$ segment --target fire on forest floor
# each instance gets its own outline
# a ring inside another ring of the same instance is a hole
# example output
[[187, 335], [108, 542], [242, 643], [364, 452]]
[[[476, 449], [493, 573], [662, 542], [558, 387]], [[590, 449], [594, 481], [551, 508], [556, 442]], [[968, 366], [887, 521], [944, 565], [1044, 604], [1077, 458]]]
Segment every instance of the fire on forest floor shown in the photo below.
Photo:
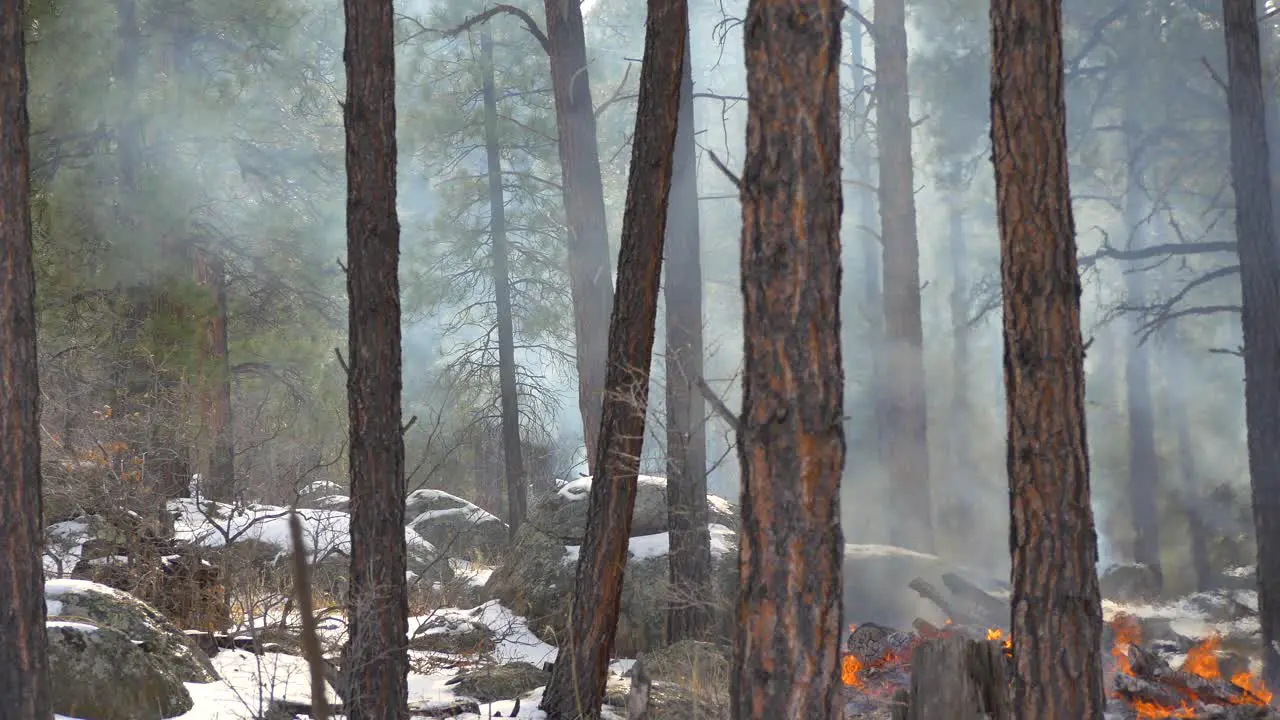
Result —
[[[1248, 710], [1260, 711], [1271, 704], [1273, 694], [1236, 658], [1221, 655], [1222, 637], [1213, 634], [1187, 651], [1181, 666], [1175, 670], [1163, 656], [1142, 646], [1142, 628], [1135, 616], [1121, 614], [1114, 617], [1108, 627], [1113, 640], [1104, 667], [1106, 689], [1114, 709], [1124, 717], [1145, 720], [1176, 718], [1266, 717]], [[914, 631], [901, 632], [870, 623], [850, 626], [841, 672], [847, 693], [847, 717], [861, 717], [894, 704], [897, 692], [910, 688], [912, 651], [921, 643], [936, 636], [954, 635], [1002, 643], [1006, 656], [1012, 664], [1013, 644], [1002, 627], [978, 628], [947, 622], [940, 628], [918, 619]], [[1234, 662], [1238, 667], [1223, 667]]]

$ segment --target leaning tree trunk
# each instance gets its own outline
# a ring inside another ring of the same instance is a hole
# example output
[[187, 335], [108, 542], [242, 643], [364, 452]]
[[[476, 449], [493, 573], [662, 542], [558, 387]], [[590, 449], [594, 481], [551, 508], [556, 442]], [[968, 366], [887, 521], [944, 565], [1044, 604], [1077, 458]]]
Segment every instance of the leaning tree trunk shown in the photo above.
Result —
[[406, 487], [403, 435], [401, 425], [401, 337], [398, 271], [400, 230], [396, 206], [396, 136], [393, 0], [344, 0], [346, 28], [344, 55], [348, 82], [344, 114], [346, 136], [349, 327], [348, 386], [350, 428], [351, 538], [348, 619], [347, 685], [343, 703], [349, 720], [394, 720], [407, 716], [407, 622], [405, 514]]
[[883, 442], [890, 481], [891, 538], [894, 544], [925, 552], [935, 551], [930, 481], [920, 282], [909, 107], [908, 50], [905, 23], [905, 0], [874, 0], [875, 27], [876, 119], [879, 142], [879, 200], [883, 254], [883, 306], [885, 318], [884, 357], [885, 383]]
[[667, 212], [680, 101], [680, 90], [688, 24], [686, 0], [650, 0], [619, 263], [618, 301], [610, 324], [606, 393], [590, 499], [589, 516], [577, 569], [567, 636], [562, 646], [541, 704], [551, 720], [599, 719], [619, 610], [642, 447]]
[[1273, 215], [1256, 3], [1252, 0], [1222, 0], [1227, 57], [1232, 181], [1237, 204], [1236, 230], [1241, 269], [1243, 349], [1248, 452], [1257, 543], [1257, 571], [1265, 682], [1268, 687], [1280, 687], [1280, 483], [1280, 325], [1275, 317], [1280, 304], [1280, 268]]
[[[1134, 559], [1152, 570], [1159, 584], [1163, 584], [1160, 556], [1160, 515], [1157, 501], [1160, 494], [1160, 464], [1155, 441], [1155, 421], [1147, 346], [1139, 343], [1142, 316], [1134, 313], [1131, 320], [1133, 332], [1128, 339], [1126, 378], [1129, 443], [1129, 500], [1135, 534]], [[1124, 204], [1125, 223], [1130, 233], [1129, 249], [1138, 250], [1145, 245], [1147, 214], [1142, 181], [1143, 177], [1140, 114], [1135, 104], [1142, 77], [1134, 66], [1129, 71], [1134, 84], [1130, 86], [1124, 109], [1124, 129], [1127, 153]], [[1128, 304], [1135, 308], [1143, 307], [1146, 301], [1145, 277], [1142, 272], [1128, 271], [1126, 275], [1126, 292]], [[1130, 63], [1137, 64], [1137, 58], [1131, 58]]]
[[843, 379], [839, 305], [841, 278], [840, 70], [842, 1], [824, 0], [800, 4], [783, 0], [750, 0], [745, 25], [748, 108], [746, 157], [741, 182], [743, 214], [741, 275], [744, 300], [744, 387], [739, 449], [742, 479], [738, 616], [730, 698], [734, 719], [831, 718], [839, 708], [843, 546], [839, 491], [845, 456]]
[[697, 386], [703, 376], [702, 283], [700, 256], [700, 219], [697, 194], [696, 155], [691, 57], [687, 49], [683, 64], [679, 116], [667, 222], [665, 299], [666, 305], [666, 350], [667, 496], [670, 549], [668, 553], [671, 595], [666, 638], [671, 643], [686, 639], [704, 639], [710, 627], [711, 556], [707, 506], [706, 404]]
[[506, 233], [505, 202], [502, 178], [492, 38], [486, 27], [479, 36], [484, 76], [483, 89], [485, 116], [485, 132], [490, 208], [491, 261], [498, 336], [499, 380], [501, 403], [501, 427], [507, 495], [507, 522], [512, 540], [522, 523], [527, 509], [527, 486], [521, 453], [520, 429], [509, 266], [509, 249]]
[[1013, 704], [1021, 720], [1102, 720], [1105, 704], [1101, 647], [1102, 613], [1096, 568], [1097, 544], [1091, 507], [1084, 407], [1084, 354], [1080, 326], [1080, 285], [1068, 179], [1063, 85], [1061, 0], [992, 0], [992, 140], [1000, 234], [1004, 321], [1004, 361], [1008, 432], [1007, 458], [1011, 503], [1012, 607], [1011, 631], [1015, 661]]
[[0, 1], [0, 551], [0, 587], [5, 588], [0, 628], [0, 720], [44, 720], [52, 717], [51, 691], [46, 647], [44, 581], [41, 553], [43, 545], [39, 420], [40, 391], [38, 379], [33, 243], [31, 223], [29, 165], [29, 125], [26, 102], [28, 88], [24, 47], [25, 3], [20, 0]]
[[556, 113], [564, 202], [569, 234], [568, 255], [571, 292], [573, 301], [580, 408], [589, 472], [595, 472], [606, 371], [606, 362], [613, 293], [604, 194], [597, 143], [595, 113], [591, 95], [581, 4], [564, 0], [545, 0], [546, 32]]
[[201, 322], [203, 331], [200, 387], [203, 424], [208, 433], [209, 453], [207, 476], [202, 484], [207, 490], [201, 494], [209, 499], [229, 502], [235, 495], [234, 461], [235, 451], [232, 427], [231, 404], [231, 374], [228, 349], [228, 310], [225, 269], [223, 259], [209, 249], [197, 247], [195, 260], [197, 284], [208, 289], [210, 306]]

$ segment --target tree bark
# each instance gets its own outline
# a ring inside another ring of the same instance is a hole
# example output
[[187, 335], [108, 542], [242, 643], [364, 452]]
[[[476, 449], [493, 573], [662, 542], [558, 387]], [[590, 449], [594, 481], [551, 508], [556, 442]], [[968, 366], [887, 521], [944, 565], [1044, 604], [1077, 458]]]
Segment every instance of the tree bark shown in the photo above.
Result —
[[1277, 251], [1262, 82], [1256, 3], [1252, 0], [1222, 0], [1227, 60], [1232, 183], [1236, 199], [1236, 230], [1241, 269], [1243, 349], [1248, 450], [1257, 545], [1257, 571], [1265, 682], [1268, 687], [1280, 687], [1280, 532], [1280, 326], [1276, 320], [1276, 308], [1280, 307], [1280, 255]]
[[891, 485], [890, 497], [891, 539], [894, 544], [923, 552], [934, 552], [935, 545], [930, 484], [919, 265], [909, 109], [908, 52], [905, 22], [905, 0], [874, 0], [875, 27], [876, 115], [879, 143], [879, 203], [883, 249], [884, 367], [885, 371], [883, 441]]
[[344, 706], [350, 720], [396, 720], [407, 716], [407, 623], [405, 513], [406, 489], [404, 447], [401, 425], [401, 337], [398, 270], [400, 230], [396, 206], [396, 169], [397, 165], [393, 4], [391, 0], [344, 0], [346, 29], [344, 56], [347, 78], [344, 118], [346, 136], [349, 327], [348, 378], [351, 489], [350, 516], [351, 547], [348, 620], [347, 690]]
[[673, 643], [686, 639], [705, 639], [710, 627], [711, 558], [707, 503], [706, 407], [697, 385], [703, 376], [702, 293], [700, 222], [697, 194], [697, 175], [692, 70], [688, 37], [683, 65], [678, 126], [666, 232], [666, 277], [664, 287], [666, 310], [666, 350], [667, 494], [671, 601], [667, 625], [667, 641]]
[[[974, 420], [970, 392], [970, 291], [968, 269], [969, 260], [963, 207], [958, 192], [949, 201], [949, 238], [952, 285], [949, 304], [953, 343], [949, 435], [951, 470], [953, 477], [959, 479], [962, 487], [972, 487], [971, 483], [977, 480], [973, 449], [972, 424]], [[964, 517], [972, 517], [973, 498], [962, 493], [955, 498], [964, 508]]]
[[5, 588], [0, 628], [0, 720], [41, 720], [53, 717], [46, 644], [44, 586], [42, 557], [43, 539], [39, 432], [40, 398], [38, 373], [33, 246], [30, 204], [30, 162], [24, 30], [26, 17], [22, 0], [0, 1], [0, 551], [0, 587]]
[[527, 485], [521, 453], [519, 411], [509, 270], [509, 251], [506, 233], [505, 200], [502, 179], [492, 40], [486, 27], [480, 34], [480, 45], [484, 75], [483, 90], [485, 112], [485, 130], [490, 208], [491, 263], [495, 297], [499, 360], [499, 378], [502, 420], [501, 425], [510, 536], [513, 540], [527, 510]]
[[741, 184], [743, 215], [741, 276], [744, 299], [744, 386], [739, 451], [742, 479], [738, 614], [730, 697], [734, 719], [831, 718], [839, 709], [843, 539], [840, 522], [840, 484], [845, 455], [843, 379], [839, 305], [841, 278], [840, 70], [842, 1], [832, 0], [798, 3], [785, 0], [750, 0], [745, 21], [748, 110], [746, 155]]
[[206, 427], [209, 433], [210, 452], [203, 496], [216, 501], [228, 501], [234, 497], [236, 489], [234, 473], [235, 446], [232, 429], [231, 376], [228, 348], [228, 309], [226, 287], [225, 267], [222, 258], [205, 248], [196, 248], [196, 282], [209, 291], [212, 308], [203, 320], [203, 341], [201, 391], [201, 403]]
[[[1129, 499], [1135, 538], [1134, 559], [1152, 570], [1158, 583], [1163, 584], [1160, 556], [1160, 516], [1157, 501], [1160, 491], [1160, 464], [1155, 442], [1155, 421], [1147, 347], [1137, 343], [1142, 317], [1131, 315], [1126, 368], [1126, 382], [1129, 440]], [[1131, 82], [1124, 107], [1124, 127], [1126, 146], [1126, 188], [1124, 199], [1125, 224], [1130, 233], [1129, 249], [1138, 250], [1145, 246], [1147, 213], [1142, 182], [1143, 177], [1140, 114], [1135, 104], [1142, 78], [1136, 66], [1129, 68]], [[1145, 274], [1131, 270], [1125, 274], [1127, 300], [1130, 307], [1143, 307], [1146, 302]], [[1137, 65], [1136, 58], [1129, 63]]]
[[905, 720], [1010, 720], [1013, 716], [1009, 702], [1004, 653], [1000, 643], [995, 641], [977, 641], [958, 636], [948, 636], [925, 641], [913, 650], [911, 657], [912, 672], [910, 697], [906, 709], [897, 710], [897, 716]]
[[541, 704], [551, 720], [599, 719], [619, 611], [643, 439], [666, 222], [679, 111], [688, 18], [686, 0], [650, 0], [620, 254], [618, 291], [609, 334], [606, 393], [590, 499], [589, 517], [578, 563], [567, 639], [561, 648]]
[[569, 271], [574, 311], [577, 368], [579, 377], [579, 400], [588, 464], [598, 459], [598, 433], [600, 429], [613, 291], [604, 195], [597, 144], [596, 120], [590, 89], [583, 21], [579, 3], [562, 0], [545, 0], [546, 29], [557, 123], [564, 203], [568, 227]]
[[1012, 575], [1012, 636], [1015, 661], [1013, 704], [1022, 720], [1102, 720], [1105, 703], [1102, 679], [1102, 614], [1096, 567], [1097, 544], [1091, 507], [1084, 407], [1083, 345], [1080, 327], [1080, 286], [1068, 179], [1063, 85], [1061, 0], [992, 0], [992, 139], [1000, 234], [1004, 321], [1004, 360], [1008, 431], [1007, 462], [1010, 486]]

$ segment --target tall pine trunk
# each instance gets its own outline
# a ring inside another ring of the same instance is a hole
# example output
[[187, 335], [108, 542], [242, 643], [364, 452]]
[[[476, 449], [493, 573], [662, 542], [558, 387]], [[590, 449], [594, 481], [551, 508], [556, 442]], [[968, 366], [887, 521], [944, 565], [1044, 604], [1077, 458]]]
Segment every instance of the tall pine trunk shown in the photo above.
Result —
[[[949, 255], [952, 277], [952, 285], [949, 301], [950, 318], [952, 330], [951, 382], [948, 441], [952, 477], [958, 479], [960, 488], [970, 488], [978, 479], [974, 452], [973, 421], [971, 391], [970, 312], [969, 250], [965, 224], [965, 210], [958, 190], [953, 188], [948, 205], [949, 225]], [[952, 502], [958, 503], [962, 518], [972, 518], [975, 511], [974, 498], [964, 493], [952, 495]]]
[[581, 4], [564, 0], [545, 0], [546, 31], [556, 112], [563, 195], [568, 229], [568, 263], [574, 314], [580, 409], [589, 471], [595, 473], [606, 371], [609, 326], [613, 300], [608, 233], [597, 141], [596, 123], [590, 88]]
[[874, 0], [875, 25], [876, 123], [879, 142], [879, 204], [883, 250], [883, 305], [885, 320], [882, 367], [885, 371], [883, 443], [890, 480], [891, 539], [894, 544], [925, 552], [933, 552], [935, 548], [927, 434], [927, 408], [924, 369], [919, 262], [912, 156], [912, 132], [909, 108], [908, 52], [905, 23], [905, 0]]
[[1280, 327], [1275, 316], [1280, 305], [1280, 257], [1277, 253], [1262, 80], [1256, 3], [1252, 0], [1222, 0], [1227, 57], [1232, 183], [1236, 200], [1236, 233], [1241, 268], [1243, 349], [1248, 453], [1257, 544], [1257, 571], [1265, 682], [1269, 688], [1280, 687], [1280, 556]]
[[348, 615], [347, 682], [344, 704], [349, 720], [396, 720], [407, 716], [407, 620], [405, 516], [406, 486], [403, 436], [401, 426], [401, 320], [398, 273], [400, 227], [396, 207], [396, 136], [393, 0], [344, 0], [346, 29], [344, 53], [347, 81], [344, 117], [346, 137], [349, 328], [348, 387], [350, 434], [350, 522], [351, 544]]
[[744, 306], [744, 384], [739, 453], [742, 474], [739, 595], [730, 701], [734, 719], [834, 718], [839, 710], [843, 540], [840, 521], [840, 483], [845, 459], [844, 398], [839, 305], [841, 278], [840, 70], [842, 1], [824, 0], [801, 4], [782, 0], [750, 0], [745, 21], [748, 108], [746, 156], [741, 183], [743, 214], [741, 271]]
[[991, 87], [992, 140], [1000, 235], [1004, 322], [1004, 363], [1008, 432], [1007, 464], [1010, 485], [1012, 577], [1013, 704], [1022, 720], [1102, 720], [1105, 703], [1102, 679], [1102, 615], [1097, 573], [1097, 541], [1091, 509], [1084, 401], [1084, 353], [1080, 325], [1080, 283], [1068, 177], [1063, 84], [1061, 0], [991, 0], [993, 67]]
[[211, 500], [228, 501], [234, 498], [236, 489], [234, 471], [235, 450], [232, 425], [231, 386], [231, 372], [228, 350], [228, 310], [225, 269], [223, 259], [208, 248], [195, 248], [196, 283], [208, 290], [211, 306], [202, 321], [201, 386], [201, 407], [209, 444], [207, 475], [202, 483], [207, 489], [203, 494]]
[[44, 582], [42, 558], [43, 538], [39, 421], [40, 399], [37, 359], [34, 258], [30, 208], [28, 91], [24, 38], [25, 16], [23, 0], [0, 1], [0, 553], [0, 587], [5, 587], [0, 626], [0, 720], [45, 720], [53, 717], [46, 645]]
[[606, 393], [589, 502], [589, 517], [578, 563], [568, 631], [541, 703], [550, 720], [599, 719], [619, 611], [642, 448], [662, 260], [688, 28], [686, 0], [650, 0], [620, 254], [618, 292], [609, 333]]
[[680, 94], [680, 106], [666, 232], [665, 284], [666, 324], [665, 370], [666, 380], [667, 491], [671, 601], [667, 624], [667, 640], [672, 643], [687, 639], [705, 639], [710, 626], [711, 557], [707, 505], [705, 402], [697, 386], [703, 376], [702, 285], [692, 69], [687, 37]]
[[[1160, 465], [1155, 442], [1155, 420], [1147, 345], [1138, 343], [1142, 316], [1133, 313], [1130, 324], [1133, 331], [1127, 339], [1126, 383], [1129, 439], [1129, 499], [1135, 537], [1134, 560], [1149, 567], [1162, 585], [1163, 578], [1160, 557], [1160, 516], [1157, 502], [1160, 491]], [[1147, 233], [1147, 205], [1142, 186], [1143, 178], [1140, 114], [1134, 104], [1142, 77], [1133, 66], [1129, 70], [1132, 81], [1124, 107], [1124, 128], [1126, 147], [1126, 189], [1123, 201], [1125, 224], [1130, 234], [1129, 248], [1136, 251], [1144, 246]], [[1146, 303], [1145, 275], [1130, 269], [1126, 274], [1126, 292], [1128, 304], [1136, 309]]]
[[512, 539], [523, 521], [527, 507], [527, 486], [521, 453], [519, 410], [509, 267], [509, 249], [506, 233], [505, 200], [501, 167], [501, 148], [498, 132], [497, 100], [491, 35], [486, 27], [480, 34], [480, 43], [484, 76], [483, 89], [485, 116], [485, 133], [490, 209], [491, 267], [495, 298], [499, 361], [499, 380], [501, 403], [501, 428], [507, 496], [507, 521]]

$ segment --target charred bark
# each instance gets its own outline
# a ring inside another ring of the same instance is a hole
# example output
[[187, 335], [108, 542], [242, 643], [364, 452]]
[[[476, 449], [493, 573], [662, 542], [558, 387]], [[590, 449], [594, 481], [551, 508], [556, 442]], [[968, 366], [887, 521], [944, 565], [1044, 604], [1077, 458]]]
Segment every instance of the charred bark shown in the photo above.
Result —
[[796, 3], [783, 0], [750, 0], [744, 26], [748, 93], [747, 147], [741, 189], [743, 215], [741, 275], [744, 300], [744, 387], [739, 442], [742, 482], [738, 616], [730, 699], [734, 719], [830, 718], [839, 708], [843, 540], [840, 522], [840, 482], [844, 464], [843, 385], [839, 305], [841, 278], [840, 67], [842, 1]]
[[906, 708], [897, 711], [895, 716], [904, 720], [1009, 720], [1014, 716], [1008, 698], [1008, 686], [1005, 676], [1005, 657], [1000, 641], [978, 641], [958, 636], [948, 636], [925, 641], [913, 650], [911, 656], [912, 675], [910, 696]]
[[562, 0], [545, 0], [546, 32], [556, 112], [564, 204], [568, 226], [568, 259], [576, 338], [576, 356], [579, 384], [579, 400], [589, 472], [595, 473], [594, 461], [598, 458], [598, 434], [600, 430], [613, 293], [607, 225], [594, 110], [591, 94], [582, 16], [579, 3]]
[[403, 434], [401, 428], [401, 336], [398, 270], [400, 230], [396, 207], [396, 132], [393, 4], [391, 0], [345, 0], [345, 60], [347, 84], [344, 118], [346, 136], [349, 327], [348, 382], [350, 433], [350, 520], [351, 546], [348, 621], [347, 692], [344, 705], [350, 720], [394, 720], [407, 716], [407, 624], [405, 514], [406, 487]]
[[204, 496], [212, 500], [229, 501], [234, 497], [236, 488], [234, 475], [235, 449], [231, 420], [231, 374], [228, 350], [228, 310], [225, 269], [222, 258], [207, 249], [196, 248], [196, 283], [207, 289], [212, 304], [202, 322], [203, 327], [201, 369], [201, 405], [208, 434], [209, 452], [207, 475], [204, 484]]
[[702, 294], [700, 223], [697, 194], [696, 157], [692, 68], [687, 37], [680, 94], [680, 105], [667, 224], [664, 295], [666, 306], [666, 337], [665, 360], [666, 380], [667, 492], [671, 602], [667, 624], [667, 640], [671, 643], [686, 639], [704, 639], [710, 628], [711, 557], [707, 507], [706, 407], [697, 385], [703, 375]]
[[1227, 58], [1232, 183], [1236, 199], [1236, 230], [1241, 269], [1243, 349], [1248, 450], [1257, 545], [1257, 571], [1265, 682], [1268, 687], [1280, 687], [1280, 524], [1280, 325], [1275, 316], [1280, 304], [1280, 255], [1277, 251], [1273, 210], [1256, 4], [1253, 0], [1222, 0]]
[[561, 648], [541, 704], [551, 720], [599, 719], [619, 611], [642, 448], [669, 194], [671, 186], [688, 21], [686, 0], [650, 0], [620, 254], [618, 291], [609, 334], [606, 394], [589, 503], [589, 517], [578, 564], [566, 642]]
[[513, 540], [527, 510], [527, 486], [521, 452], [519, 412], [509, 269], [509, 251], [506, 233], [505, 202], [501, 169], [501, 148], [498, 134], [496, 93], [491, 36], [487, 28], [480, 33], [480, 46], [484, 76], [483, 89], [485, 116], [485, 135], [490, 207], [491, 267], [495, 298], [499, 361], [499, 379], [502, 417], [501, 426], [507, 496], [507, 522]]
[[885, 370], [883, 443], [891, 485], [890, 496], [891, 539], [894, 544], [925, 552], [935, 551], [927, 433], [927, 408], [924, 370], [918, 245], [911, 144], [911, 121], [909, 111], [908, 50], [905, 23], [905, 0], [875, 0], [876, 123], [879, 141], [879, 207], [883, 253], [884, 360], [881, 367]]
[[[1130, 323], [1133, 332], [1129, 338], [1126, 379], [1129, 443], [1129, 500], [1135, 534], [1134, 559], [1152, 570], [1158, 583], [1163, 584], [1160, 556], [1160, 516], [1157, 502], [1160, 492], [1160, 465], [1155, 442], [1155, 421], [1147, 347], [1137, 342], [1143, 323], [1141, 316], [1133, 316]], [[1145, 245], [1147, 212], [1143, 188], [1143, 171], [1138, 107], [1134, 107], [1141, 80], [1135, 69], [1130, 69], [1132, 81], [1125, 105], [1124, 129], [1127, 148], [1124, 208], [1125, 223], [1130, 233], [1129, 250], [1139, 250]], [[1131, 307], [1140, 308], [1146, 305], [1146, 285], [1143, 273], [1131, 269], [1125, 273], [1127, 302]]]
[[37, 354], [34, 259], [30, 204], [30, 161], [24, 31], [25, 14], [22, 0], [0, 1], [0, 552], [0, 587], [5, 588], [4, 608], [0, 618], [0, 720], [52, 719], [52, 703], [46, 647], [44, 585], [42, 555], [43, 539], [39, 430], [40, 400]]
[[1061, 0], [992, 0], [992, 139], [1000, 233], [1004, 323], [1004, 366], [1007, 406], [1012, 569], [1013, 706], [1022, 720], [1101, 720], [1105, 706], [1102, 678], [1102, 612], [1096, 567], [1097, 544], [1091, 507], [1084, 407], [1083, 345], [1080, 327], [1080, 286], [1068, 179], [1063, 85]]

